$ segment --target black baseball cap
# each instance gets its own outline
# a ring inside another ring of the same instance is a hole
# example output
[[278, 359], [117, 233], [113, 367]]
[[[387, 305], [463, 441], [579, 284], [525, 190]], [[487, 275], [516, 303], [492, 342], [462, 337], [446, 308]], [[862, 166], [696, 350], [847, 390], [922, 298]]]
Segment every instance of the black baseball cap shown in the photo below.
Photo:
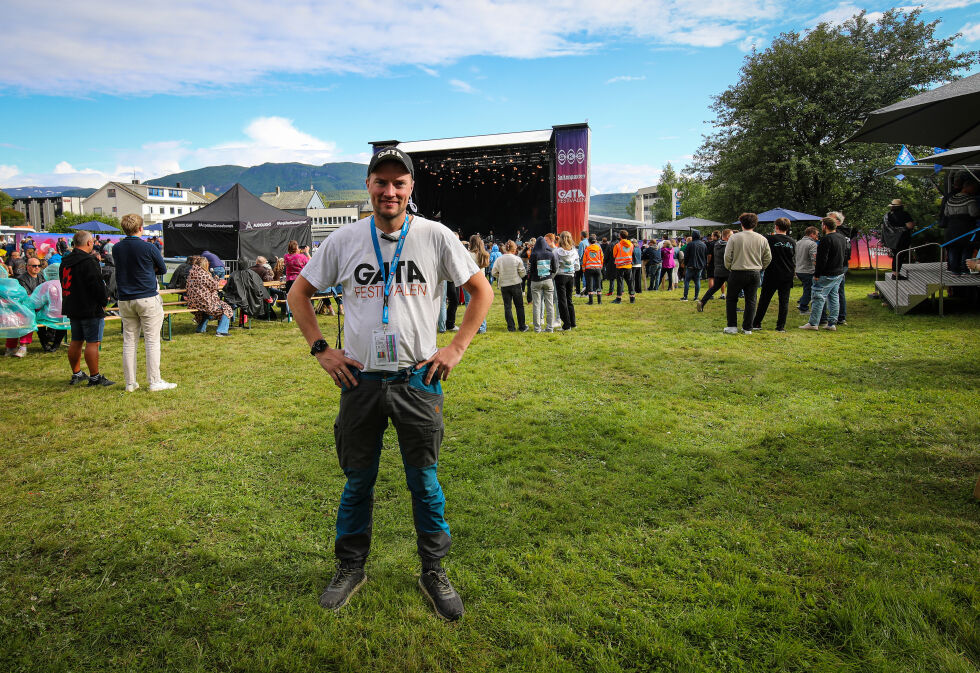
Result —
[[413, 163], [409, 155], [396, 147], [385, 147], [374, 154], [370, 161], [368, 169], [368, 175], [375, 171], [378, 164], [388, 161], [394, 161], [403, 165], [414, 180], [414, 168]]

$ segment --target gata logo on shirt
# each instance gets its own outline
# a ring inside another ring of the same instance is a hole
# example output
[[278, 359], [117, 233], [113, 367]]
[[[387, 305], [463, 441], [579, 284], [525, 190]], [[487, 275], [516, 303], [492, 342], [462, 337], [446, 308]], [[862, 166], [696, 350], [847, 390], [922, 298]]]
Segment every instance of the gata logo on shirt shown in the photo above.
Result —
[[[399, 260], [395, 270], [395, 279], [392, 289], [391, 296], [428, 296], [428, 286], [420, 268], [413, 260]], [[367, 299], [384, 296], [384, 273], [376, 266], [369, 263], [362, 263], [355, 268], [353, 293], [358, 299]], [[389, 262], [384, 262], [384, 269], [386, 273], [389, 268]]]

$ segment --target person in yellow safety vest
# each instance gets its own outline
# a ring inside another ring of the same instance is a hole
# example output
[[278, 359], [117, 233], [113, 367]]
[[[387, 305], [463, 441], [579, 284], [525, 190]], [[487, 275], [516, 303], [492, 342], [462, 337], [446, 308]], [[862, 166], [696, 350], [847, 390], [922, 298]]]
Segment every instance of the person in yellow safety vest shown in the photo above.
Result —
[[620, 231], [620, 240], [613, 248], [613, 254], [616, 271], [617, 298], [612, 303], [622, 303], [623, 285], [624, 280], [629, 293], [630, 303], [635, 303], [635, 293], [632, 276], [633, 252], [633, 244], [628, 237], [628, 233], [625, 229]]
[[582, 263], [586, 285], [586, 293], [589, 295], [588, 304], [593, 304], [593, 296], [595, 296], [598, 304], [601, 304], [602, 293], [601, 288], [601, 274], [604, 261], [604, 256], [601, 247], [597, 244], [595, 235], [590, 235], [588, 239], [589, 244], [584, 251]]

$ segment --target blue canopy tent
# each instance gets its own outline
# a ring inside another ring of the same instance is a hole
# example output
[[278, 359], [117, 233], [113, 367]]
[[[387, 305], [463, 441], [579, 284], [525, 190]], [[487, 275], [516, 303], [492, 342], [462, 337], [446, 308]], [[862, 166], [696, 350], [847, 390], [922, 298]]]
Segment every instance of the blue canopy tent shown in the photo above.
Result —
[[160, 222], [155, 224], [145, 225], [143, 228], [144, 231], [161, 232], [163, 231], [163, 226]]
[[81, 224], [73, 225], [69, 228], [77, 230], [83, 230], [93, 232], [119, 232], [120, 230], [112, 226], [96, 220], [92, 220]]
[[761, 222], [773, 222], [779, 218], [786, 218], [792, 222], [799, 221], [812, 221], [819, 222], [823, 217], [817, 216], [781, 208], [776, 208], [758, 214], [758, 220]]

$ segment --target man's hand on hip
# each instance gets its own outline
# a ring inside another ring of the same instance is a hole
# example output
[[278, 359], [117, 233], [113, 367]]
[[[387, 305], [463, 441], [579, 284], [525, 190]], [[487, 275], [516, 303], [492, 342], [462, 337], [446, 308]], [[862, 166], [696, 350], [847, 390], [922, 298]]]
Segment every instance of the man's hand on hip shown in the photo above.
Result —
[[452, 343], [440, 349], [431, 357], [427, 360], [416, 365], [416, 369], [420, 369], [431, 363], [431, 366], [424, 380], [425, 384], [429, 385], [433, 379], [437, 380], [447, 380], [452, 369], [460, 363], [464, 350]]
[[358, 369], [363, 369], [363, 364], [357, 361], [345, 356], [344, 351], [340, 349], [329, 349], [328, 349], [316, 355], [317, 360], [323, 368], [331, 377], [337, 386], [343, 388], [352, 388], [357, 386], [358, 382], [348, 369], [348, 366], [352, 366]]

